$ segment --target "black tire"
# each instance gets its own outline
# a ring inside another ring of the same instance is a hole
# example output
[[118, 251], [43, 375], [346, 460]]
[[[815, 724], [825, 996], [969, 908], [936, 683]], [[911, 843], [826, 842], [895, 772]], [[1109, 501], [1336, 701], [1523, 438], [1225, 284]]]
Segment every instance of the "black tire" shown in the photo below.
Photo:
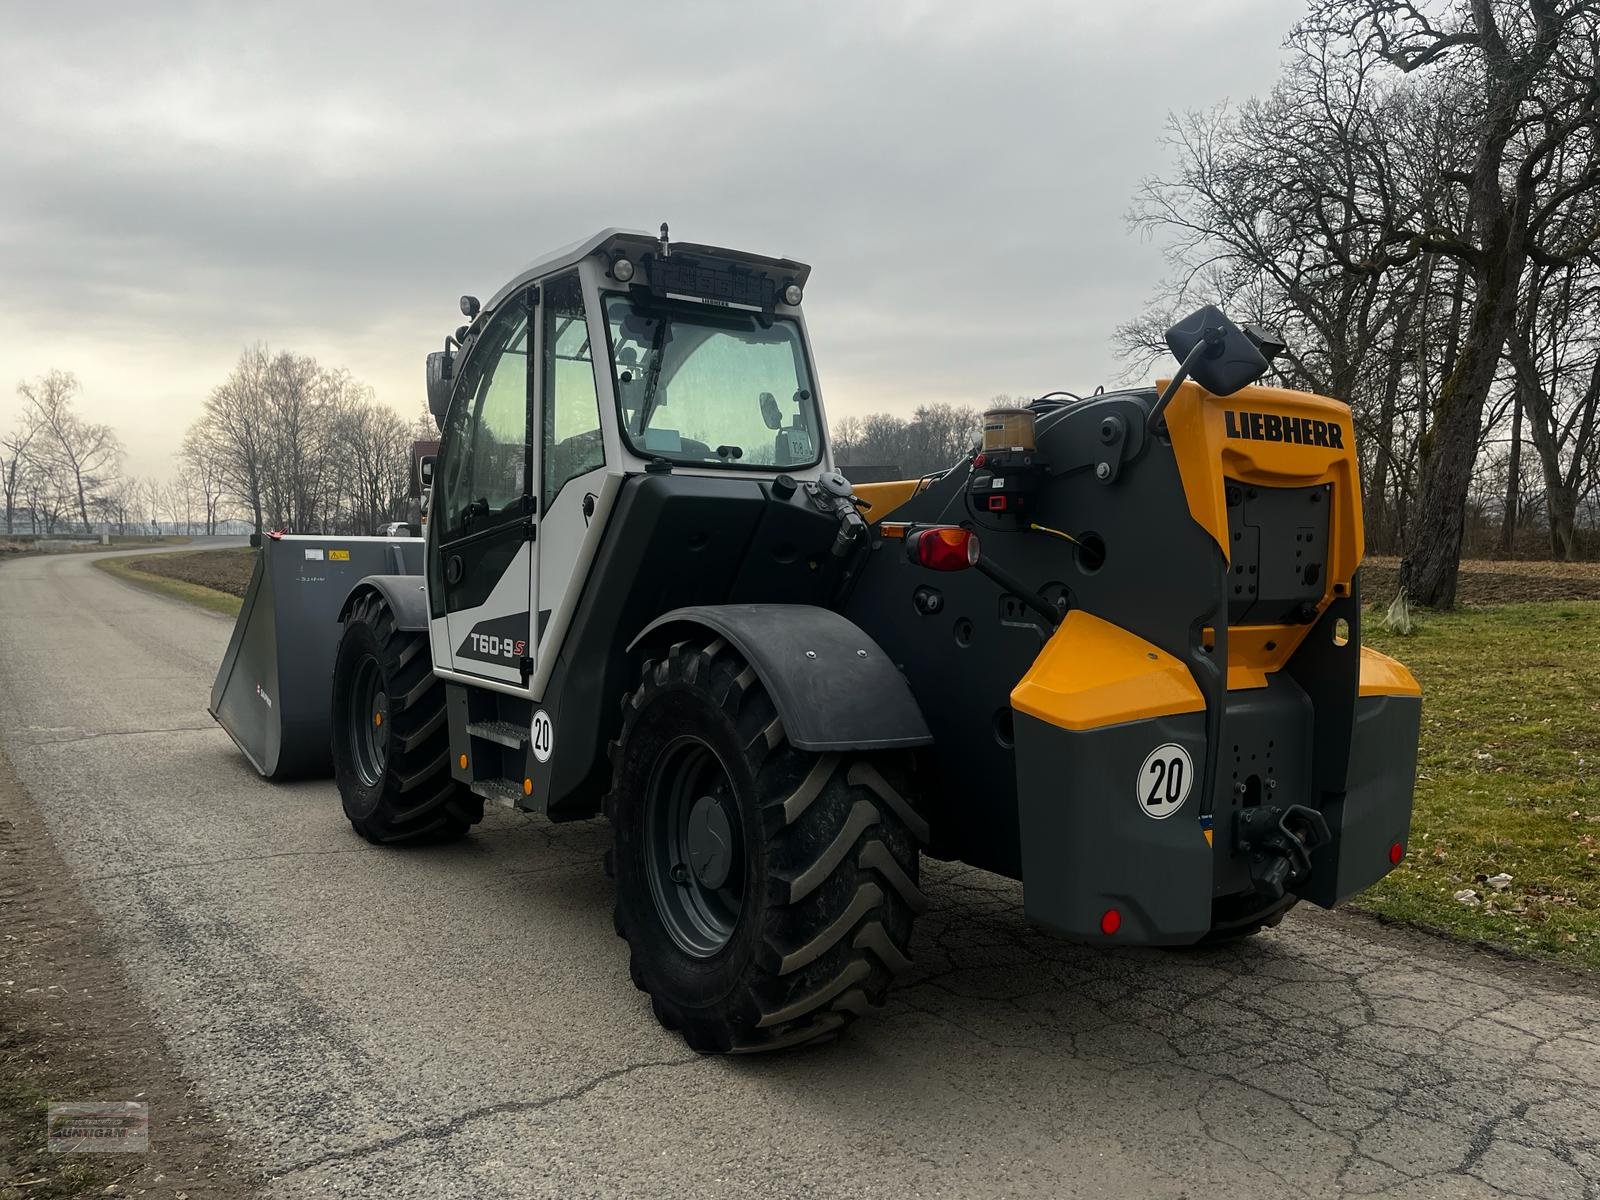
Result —
[[[656, 1018], [702, 1053], [774, 1051], [831, 1037], [854, 1018], [880, 1007], [892, 980], [910, 967], [909, 946], [914, 918], [927, 904], [917, 885], [919, 841], [926, 841], [927, 825], [896, 789], [896, 757], [805, 753], [788, 744], [774, 706], [752, 668], [720, 638], [703, 645], [680, 643], [643, 666], [639, 687], [623, 700], [623, 728], [612, 748], [613, 787], [605, 802], [616, 839], [606, 865], [617, 881], [615, 927], [630, 947], [630, 977], [650, 998]], [[692, 801], [689, 823], [715, 808], [729, 852], [724, 860], [688, 852], [673, 866], [675, 814]], [[728, 882], [714, 887], [720, 860]]]
[[448, 841], [460, 837], [482, 817], [482, 800], [450, 776], [444, 685], [433, 676], [426, 633], [398, 631], [392, 611], [379, 594], [369, 592], [356, 600], [345, 623], [335, 660], [332, 703], [332, 755], [343, 808], [354, 829], [370, 842]]

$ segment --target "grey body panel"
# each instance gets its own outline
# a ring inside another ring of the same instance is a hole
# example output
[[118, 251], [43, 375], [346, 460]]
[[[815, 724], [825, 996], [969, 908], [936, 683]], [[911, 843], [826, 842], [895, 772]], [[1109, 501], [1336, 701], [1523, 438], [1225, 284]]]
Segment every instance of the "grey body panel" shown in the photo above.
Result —
[[1205, 760], [1205, 715], [1198, 712], [1072, 732], [1018, 712], [1015, 720], [1024, 907], [1028, 919], [1076, 939], [1104, 941], [1099, 922], [1106, 909], [1118, 909], [1123, 921], [1115, 941], [1149, 944], [1187, 944], [1200, 939], [1211, 927], [1213, 888], [1212, 852], [1197, 820], [1203, 789], [1194, 786], [1183, 806], [1171, 817], [1155, 821], [1141, 812], [1136, 787], [1139, 766], [1150, 750], [1169, 741], [1185, 748], [1196, 766]]
[[[1200, 626], [1222, 624], [1225, 561], [1214, 539], [1189, 518], [1180, 474], [1170, 445], [1145, 433], [1144, 419], [1154, 391], [1103, 394], [1037, 418], [1038, 451], [1050, 470], [1030, 518], [1042, 526], [1103, 539], [1108, 549], [1100, 566], [1086, 566], [1073, 543], [975, 513], [966, 491], [969, 469], [963, 463], [889, 514], [894, 522], [974, 524], [985, 556], [1036, 590], [1130, 630], [1186, 662], [1209, 702], [1220, 704], [1226, 685], [1211, 656], [1198, 652], [1195, 634]], [[1012, 689], [1032, 666], [1050, 633], [1040, 618], [977, 571], [931, 572], [908, 561], [900, 541], [879, 540], [843, 606], [844, 614], [877, 637], [893, 661], [901, 664], [935, 736], [924, 800], [933, 830], [932, 852], [1019, 879], [1023, 872], [1019, 810], [1019, 743], [1004, 735]], [[1114, 452], [1118, 463], [1113, 484], [1099, 481], [1095, 467]], [[937, 592], [942, 604], [931, 614], [914, 603], [919, 590]], [[1125, 432], [1110, 448], [1100, 432], [1109, 420]], [[1213, 767], [1202, 754], [1194, 761], [1209, 793]]]
[[1421, 698], [1414, 696], [1370, 696], [1357, 698], [1345, 789], [1323, 808], [1334, 841], [1313, 855], [1313, 879], [1303, 893], [1307, 899], [1327, 908], [1374, 884], [1391, 869], [1390, 848], [1397, 843], [1405, 845], [1411, 816], [1420, 726]]
[[[367, 575], [390, 570], [421, 572], [421, 539], [290, 536], [264, 540], [231, 638], [212, 689], [209, 710], [263, 777], [278, 779], [330, 773], [331, 674], [341, 629], [340, 616], [352, 588]], [[329, 551], [346, 551], [348, 558], [329, 559]]]
[[646, 627], [630, 646], [631, 651], [660, 630], [701, 628], [727, 639], [754, 668], [778, 709], [789, 743], [807, 752], [896, 749], [927, 745], [933, 738], [904, 678], [874, 640], [838, 612], [809, 605], [781, 604], [729, 604], [680, 608], [665, 613]]
[[407, 575], [374, 575], [363, 577], [346, 598], [337, 616], [341, 622], [347, 617], [354, 602], [362, 592], [370, 590], [380, 594], [393, 612], [397, 628], [403, 631], [426, 631], [428, 627], [427, 599], [420, 571], [420, 551], [418, 551], [419, 573]]
[[1234, 786], [1217, 794], [1212, 846], [1205, 842], [1198, 787], [1174, 815], [1157, 821], [1142, 813], [1134, 783], [1145, 755], [1166, 741], [1182, 745], [1197, 764], [1205, 752], [1205, 717], [1200, 713], [1147, 719], [1083, 731], [1066, 730], [1018, 713], [1016, 730], [1025, 914], [1030, 919], [1074, 938], [1101, 940], [1099, 917], [1112, 907], [1122, 915], [1118, 943], [1184, 944], [1196, 941], [1214, 925], [1213, 901], [1250, 890], [1249, 864], [1234, 840], [1238, 813], [1249, 804], [1306, 805], [1324, 813], [1334, 840], [1313, 853], [1311, 877], [1298, 888], [1299, 896], [1327, 908], [1371, 886], [1391, 870], [1390, 848], [1405, 841], [1411, 813], [1421, 701], [1412, 695], [1357, 698], [1346, 791], [1329, 794], [1315, 788], [1310, 757], [1313, 711], [1310, 699], [1296, 681], [1279, 675], [1266, 687], [1230, 693], [1222, 725], [1226, 738], [1219, 757]]

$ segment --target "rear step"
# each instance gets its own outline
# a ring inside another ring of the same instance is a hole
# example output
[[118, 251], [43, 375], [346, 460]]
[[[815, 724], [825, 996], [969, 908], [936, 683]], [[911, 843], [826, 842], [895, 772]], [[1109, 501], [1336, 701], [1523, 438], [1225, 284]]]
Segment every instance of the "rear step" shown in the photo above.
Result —
[[473, 780], [469, 785], [472, 792], [501, 807], [515, 809], [524, 797], [523, 788], [508, 778]]
[[530, 732], [527, 727], [504, 721], [481, 721], [469, 723], [466, 728], [470, 736], [483, 739], [516, 750], [523, 749], [527, 744]]

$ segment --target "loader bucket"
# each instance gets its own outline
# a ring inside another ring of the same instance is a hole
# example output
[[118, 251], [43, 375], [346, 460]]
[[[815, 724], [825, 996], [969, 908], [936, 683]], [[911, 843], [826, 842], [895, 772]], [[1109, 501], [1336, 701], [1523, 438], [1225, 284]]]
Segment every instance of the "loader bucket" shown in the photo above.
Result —
[[369, 575], [422, 574], [423, 539], [287, 535], [261, 539], [253, 574], [212, 690], [209, 710], [264, 778], [277, 779], [331, 774], [330, 727], [331, 675], [341, 628], [339, 614], [345, 598], [359, 581]]

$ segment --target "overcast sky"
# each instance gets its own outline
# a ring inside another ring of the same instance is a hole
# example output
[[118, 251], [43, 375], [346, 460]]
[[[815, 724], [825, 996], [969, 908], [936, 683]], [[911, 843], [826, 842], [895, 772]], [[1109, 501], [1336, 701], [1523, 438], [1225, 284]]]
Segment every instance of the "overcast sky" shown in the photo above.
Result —
[[1301, 0], [1010, 3], [1003, 0], [693, 3], [676, 0], [448, 5], [25, 4], [5, 0], [0, 58], [0, 426], [15, 418], [14, 381], [59, 366], [84, 382], [83, 411], [119, 429], [132, 472], [166, 474], [178, 438], [247, 343], [262, 340], [347, 367], [409, 418], [421, 409], [423, 357], [456, 323], [459, 294], [488, 296], [526, 261], [608, 225], [653, 229], [667, 219], [675, 237], [800, 258], [814, 267], [805, 303], [829, 412], [910, 411], [917, 403], [1092, 386], [1118, 370], [1108, 335], [1151, 296], [1164, 271], [1158, 249], [1128, 232], [1124, 217], [1139, 177], [1164, 165], [1158, 141], [1167, 111], [1241, 99], [1270, 87]]

